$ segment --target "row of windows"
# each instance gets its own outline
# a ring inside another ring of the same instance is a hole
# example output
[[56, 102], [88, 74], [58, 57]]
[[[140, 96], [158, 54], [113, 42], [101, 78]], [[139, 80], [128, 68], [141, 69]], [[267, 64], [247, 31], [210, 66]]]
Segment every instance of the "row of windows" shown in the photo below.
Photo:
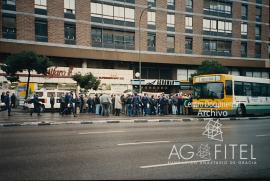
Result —
[[249, 96], [260, 97], [258, 96], [265, 97], [270, 97], [270, 85], [266, 84], [254, 83], [245, 82], [235, 81], [234, 84], [234, 94], [237, 96]]
[[91, 3], [91, 16], [94, 17], [110, 19], [123, 21], [127, 21], [134, 22], [135, 15], [135, 11], [134, 8], [130, 8], [113, 5], [96, 3]]
[[[231, 41], [209, 40], [204, 40], [203, 43], [204, 51], [213, 54], [210, 52], [226, 53], [223, 55], [230, 55], [231, 51]], [[3, 23], [2, 30], [4, 38], [16, 39], [16, 17], [13, 15], [3, 15]], [[35, 23], [35, 31], [36, 41], [48, 42], [48, 23], [46, 19], [36, 18]], [[121, 39], [124, 41], [120, 41], [121, 46], [117, 46], [114, 44], [110, 47], [124, 47], [124, 49], [134, 49], [134, 33], [130, 34], [123, 35], [122, 38], [119, 38], [119, 35], [114, 33], [110, 33], [112, 38], [112, 42], [117, 42]], [[70, 44], [76, 44], [76, 25], [73, 23], [64, 23], [65, 37], [65, 43]], [[92, 34], [92, 38], [93, 46], [108, 47], [103, 45], [104, 43], [108, 45], [109, 39], [108, 42], [106, 38], [109, 31], [104, 31], [100, 29], [99, 34], [97, 29], [93, 29], [94, 34]], [[156, 43], [156, 37], [155, 33], [149, 33], [147, 43], [148, 41], [148, 51], [155, 51]], [[169, 35], [167, 39], [167, 52], [174, 52], [175, 39], [173, 35]], [[188, 37], [185, 41], [186, 53], [192, 53], [192, 38]], [[242, 41], [241, 46], [241, 56], [246, 57], [247, 55], [247, 43]], [[260, 58], [261, 54], [261, 44], [256, 42], [255, 49], [256, 57]]]
[[225, 21], [221, 20], [207, 19], [203, 19], [203, 30], [208, 31], [218, 32], [227, 33], [232, 33], [232, 22]]
[[203, 49], [205, 54], [218, 55], [228, 55], [228, 57], [231, 53], [231, 46], [232, 42], [230, 41], [215, 40], [211, 40], [205, 39], [203, 41]]
[[210, 0], [204, 0], [204, 10], [217, 12], [229, 14], [232, 14], [232, 4], [229, 2], [216, 1]]
[[112, 30], [97, 28], [92, 28], [91, 33], [92, 42], [92, 46], [97, 47], [113, 48], [122, 49], [127, 49], [134, 50], [135, 48], [135, 33], [133, 32], [127, 32]]

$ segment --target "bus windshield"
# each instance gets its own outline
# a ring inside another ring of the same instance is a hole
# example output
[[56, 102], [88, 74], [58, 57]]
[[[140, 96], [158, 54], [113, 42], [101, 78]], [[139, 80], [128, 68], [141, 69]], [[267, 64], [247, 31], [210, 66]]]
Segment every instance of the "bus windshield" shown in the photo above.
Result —
[[197, 99], [201, 99], [199, 98], [206, 99], [220, 99], [224, 98], [224, 87], [223, 83], [200, 83], [198, 84], [194, 84], [194, 98]]

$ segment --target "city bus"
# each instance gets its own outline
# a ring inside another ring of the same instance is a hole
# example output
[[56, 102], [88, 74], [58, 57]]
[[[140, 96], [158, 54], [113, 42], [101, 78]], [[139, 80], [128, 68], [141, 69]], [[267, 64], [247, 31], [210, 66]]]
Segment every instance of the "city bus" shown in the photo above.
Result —
[[192, 106], [193, 110], [199, 114], [207, 113], [206, 117], [210, 115], [210, 117], [215, 116], [221, 116], [234, 115], [243, 116], [249, 114], [270, 114], [270, 79], [250, 77], [229, 75], [225, 74], [210, 74], [208, 75], [194, 76], [193, 81], [194, 90], [193, 91], [193, 99]]

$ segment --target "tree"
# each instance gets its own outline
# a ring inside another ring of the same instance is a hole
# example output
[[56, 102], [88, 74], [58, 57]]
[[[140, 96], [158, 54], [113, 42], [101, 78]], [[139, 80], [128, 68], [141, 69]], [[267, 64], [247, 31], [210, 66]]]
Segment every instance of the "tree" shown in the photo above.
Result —
[[19, 81], [19, 77], [16, 72], [23, 72], [25, 69], [28, 73], [27, 84], [25, 100], [26, 99], [28, 98], [29, 86], [30, 79], [31, 75], [31, 71], [35, 71], [39, 74], [47, 75], [47, 68], [51, 66], [52, 64], [48, 58], [44, 56], [36, 54], [35, 52], [29, 51], [25, 51], [17, 54], [13, 54], [7, 57], [7, 59], [5, 60], [3, 65], [1, 65], [1, 69], [6, 73], [6, 77], [10, 82], [14, 82]]
[[196, 72], [197, 73], [192, 74], [190, 80], [191, 83], [194, 76], [209, 74], [228, 74], [228, 69], [220, 64], [219, 62], [211, 60], [207, 60], [203, 61], [201, 65], [198, 68]]
[[100, 83], [100, 80], [96, 80], [98, 79], [92, 75], [94, 74], [90, 73], [86, 74], [87, 75], [82, 75], [79, 73], [78, 73], [74, 75], [73, 74], [72, 79], [77, 82], [77, 86], [78, 84], [81, 88], [88, 89], [92, 89], [97, 90]]

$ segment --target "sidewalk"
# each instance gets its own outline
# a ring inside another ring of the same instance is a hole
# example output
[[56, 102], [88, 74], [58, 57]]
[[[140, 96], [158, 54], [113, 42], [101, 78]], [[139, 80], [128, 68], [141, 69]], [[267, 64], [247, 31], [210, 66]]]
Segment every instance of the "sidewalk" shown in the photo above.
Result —
[[[62, 116], [57, 113], [42, 113], [41, 116], [36, 116], [38, 115], [34, 113], [32, 117], [28, 112], [14, 111], [12, 112], [12, 116], [8, 117], [7, 112], [0, 112], [0, 127], [19, 126], [39, 126], [50, 125], [73, 124], [94, 124], [109, 123], [109, 124], [116, 123], [131, 123], [164, 122], [197, 122], [206, 121], [212, 119], [216, 120], [218, 118], [201, 118], [194, 115], [180, 115], [152, 116], [128, 117], [129, 116], [122, 115], [118, 117], [110, 115], [109, 117], [105, 117], [93, 114], [84, 113], [80, 114], [79, 113], [77, 117], [73, 117], [73, 115], [66, 115]], [[247, 120], [266, 119], [270, 120], [270, 116], [265, 116], [263, 117], [234, 117], [220, 118], [221, 121], [236, 120]]]

